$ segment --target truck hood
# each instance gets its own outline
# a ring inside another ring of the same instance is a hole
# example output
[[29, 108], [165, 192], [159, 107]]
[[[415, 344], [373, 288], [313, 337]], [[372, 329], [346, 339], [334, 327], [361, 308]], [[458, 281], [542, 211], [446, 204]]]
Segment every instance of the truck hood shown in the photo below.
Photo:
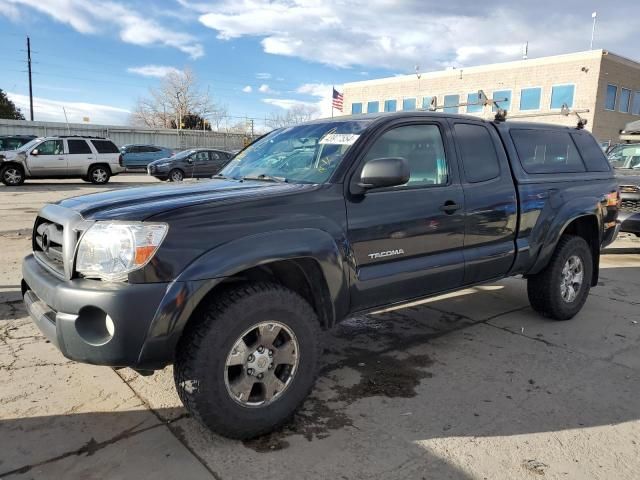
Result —
[[218, 179], [193, 183], [167, 184], [130, 188], [80, 196], [60, 201], [58, 205], [74, 210], [89, 220], [144, 220], [154, 215], [176, 209], [204, 203], [232, 203], [274, 196], [286, 195], [316, 188], [318, 185], [285, 183], [274, 183], [259, 181], [239, 181]]

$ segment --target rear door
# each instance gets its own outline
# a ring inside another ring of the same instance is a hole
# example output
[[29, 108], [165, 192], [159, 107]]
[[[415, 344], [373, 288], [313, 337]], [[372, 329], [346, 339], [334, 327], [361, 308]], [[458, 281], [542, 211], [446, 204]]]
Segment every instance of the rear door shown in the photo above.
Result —
[[28, 153], [27, 158], [27, 164], [30, 171], [33, 176], [62, 176], [66, 174], [67, 168], [67, 157], [64, 151], [63, 141], [59, 138], [54, 140], [47, 140], [39, 144]]
[[358, 178], [363, 165], [369, 160], [386, 157], [402, 157], [408, 161], [411, 173], [409, 182], [402, 186], [370, 190], [363, 196], [347, 197], [348, 235], [354, 257], [356, 276], [352, 286], [352, 304], [354, 309], [365, 309], [391, 302], [405, 300], [458, 287], [463, 283], [464, 269], [463, 245], [464, 241], [464, 198], [447, 121], [431, 120], [408, 123], [394, 124], [376, 138], [362, 159], [354, 175]]
[[67, 155], [68, 175], [84, 175], [87, 173], [89, 165], [95, 162], [96, 156], [90, 147], [87, 141], [83, 139], [71, 139], [69, 138], [65, 140], [67, 147]]
[[216, 151], [209, 151], [211, 167], [210, 170], [210, 176], [216, 175], [229, 161], [229, 158], [226, 152]]
[[518, 215], [516, 191], [506, 155], [496, 131], [482, 122], [464, 121], [453, 120], [452, 124], [456, 147], [461, 166], [460, 170], [465, 201], [465, 240], [464, 245], [465, 267], [464, 284], [476, 283], [505, 275], [510, 269], [515, 256], [515, 241]]

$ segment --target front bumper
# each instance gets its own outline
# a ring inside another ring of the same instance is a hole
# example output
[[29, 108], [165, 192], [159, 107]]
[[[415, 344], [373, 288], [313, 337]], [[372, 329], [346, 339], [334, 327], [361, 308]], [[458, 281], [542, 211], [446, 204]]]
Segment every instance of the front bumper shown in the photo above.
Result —
[[[26, 308], [34, 322], [48, 339], [69, 359], [92, 364], [122, 367], [126, 366], [144, 368], [140, 361], [143, 348], [157, 311], [166, 296], [168, 283], [127, 284], [116, 284], [84, 279], [62, 280], [40, 265], [32, 254], [24, 259], [22, 266], [23, 276], [22, 289]], [[112, 336], [104, 325], [104, 315], [108, 315], [113, 323]], [[167, 352], [169, 358], [173, 352]]]

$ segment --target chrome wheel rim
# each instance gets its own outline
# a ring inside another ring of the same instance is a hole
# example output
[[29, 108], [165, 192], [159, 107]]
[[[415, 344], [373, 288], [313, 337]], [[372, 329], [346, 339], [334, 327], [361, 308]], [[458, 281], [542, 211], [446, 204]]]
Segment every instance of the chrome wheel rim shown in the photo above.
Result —
[[183, 177], [181, 173], [178, 171], [174, 171], [171, 176], [172, 180], [175, 181], [182, 181]]
[[96, 183], [104, 183], [107, 179], [107, 173], [104, 169], [100, 168], [98, 168], [92, 171], [92, 177]]
[[581, 288], [584, 278], [584, 269], [582, 260], [577, 256], [573, 254], [566, 262], [562, 270], [562, 275], [560, 289], [563, 300], [568, 303], [575, 301]]
[[7, 183], [14, 185], [19, 183], [22, 177], [21, 172], [16, 168], [9, 168], [4, 171], [4, 178]]
[[276, 321], [267, 321], [256, 324], [241, 334], [232, 347], [226, 359], [224, 377], [228, 394], [237, 403], [245, 407], [262, 407], [270, 404], [279, 399], [290, 385], [296, 373], [299, 362], [299, 346], [294, 333], [288, 326]]

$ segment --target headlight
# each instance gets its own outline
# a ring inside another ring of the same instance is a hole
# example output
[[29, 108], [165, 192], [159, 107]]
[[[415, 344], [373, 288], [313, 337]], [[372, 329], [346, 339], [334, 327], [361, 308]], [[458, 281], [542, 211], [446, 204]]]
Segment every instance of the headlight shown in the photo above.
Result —
[[150, 261], [165, 237], [168, 229], [168, 224], [134, 222], [130, 223], [122, 222], [97, 222], [87, 230], [81, 239], [78, 249], [76, 264], [76, 270], [86, 277], [98, 278], [110, 281], [117, 281], [126, 280], [128, 273], [143, 267]]

